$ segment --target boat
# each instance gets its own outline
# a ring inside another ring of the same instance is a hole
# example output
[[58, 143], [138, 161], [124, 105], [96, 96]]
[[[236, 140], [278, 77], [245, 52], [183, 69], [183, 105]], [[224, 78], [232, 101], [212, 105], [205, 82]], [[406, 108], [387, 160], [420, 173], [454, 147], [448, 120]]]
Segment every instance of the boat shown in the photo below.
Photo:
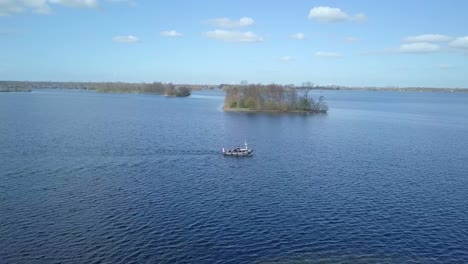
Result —
[[247, 142], [245, 142], [243, 148], [237, 147], [238, 148], [228, 149], [222, 148], [222, 152], [224, 156], [252, 156], [254, 151], [253, 149], [249, 149], [248, 146]]

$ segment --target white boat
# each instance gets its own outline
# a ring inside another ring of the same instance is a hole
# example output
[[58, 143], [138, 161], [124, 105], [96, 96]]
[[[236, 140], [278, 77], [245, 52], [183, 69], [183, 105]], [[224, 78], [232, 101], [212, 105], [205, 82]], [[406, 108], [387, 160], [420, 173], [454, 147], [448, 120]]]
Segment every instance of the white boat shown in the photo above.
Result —
[[228, 156], [249, 156], [253, 155], [253, 149], [249, 149], [248, 146], [248, 145], [246, 141], [243, 148], [237, 147], [238, 148], [228, 149], [222, 148], [222, 151], [223, 155]]

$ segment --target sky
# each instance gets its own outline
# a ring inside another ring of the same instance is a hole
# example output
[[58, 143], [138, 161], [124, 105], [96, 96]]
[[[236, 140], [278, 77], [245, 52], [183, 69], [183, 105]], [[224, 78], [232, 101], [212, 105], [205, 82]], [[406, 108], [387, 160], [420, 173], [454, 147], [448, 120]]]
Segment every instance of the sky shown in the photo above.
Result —
[[142, 0], [0, 0], [0, 80], [61, 81], [85, 81], [162, 82], [205, 84], [263, 83], [298, 84], [309, 81], [318, 85], [368, 86], [391, 87], [429, 87], [468, 88], [468, 0], [441, 1], [437, 0], [387, 1], [363, 0], [332, 1], [296, 0], [283, 1], [259, 0], [184, 0], [158, 1]]

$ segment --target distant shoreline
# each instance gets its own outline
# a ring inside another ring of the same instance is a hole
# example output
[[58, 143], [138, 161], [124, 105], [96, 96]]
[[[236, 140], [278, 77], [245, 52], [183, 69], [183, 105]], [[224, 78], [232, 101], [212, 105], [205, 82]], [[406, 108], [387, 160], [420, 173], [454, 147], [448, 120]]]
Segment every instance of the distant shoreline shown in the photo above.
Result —
[[468, 93], [468, 88], [440, 88], [418, 87], [401, 87], [403, 88], [397, 87], [353, 87], [333, 86], [318, 86], [311, 89], [314, 90], [334, 90], [357, 91], [374, 91], [397, 92], [436, 92], [457, 93]]
[[29, 92], [33, 91], [31, 89], [22, 87], [18, 88], [14, 88], [6, 87], [8, 88], [0, 87], [0, 92], [8, 93], [13, 92]]
[[[91, 90], [95, 90], [99, 92], [118, 92], [116, 91], [105, 91], [108, 85], [121, 87], [126, 86], [130, 87], [149, 86], [155, 83], [109, 82], [63, 82], [41, 81], [0, 81], [0, 92], [28, 92], [34, 89], [70, 89]], [[468, 88], [442, 88], [420, 87], [355, 87], [347, 86], [330, 85], [326, 86], [315, 86], [310, 89], [313, 90], [322, 90], [329, 91], [339, 90], [350, 91], [371, 91], [394, 92], [432, 92], [455, 93], [468, 93]], [[183, 86], [188, 88], [193, 91], [200, 90], [225, 89], [236, 85], [221, 84], [217, 85], [201, 84], [175, 84], [175, 86]], [[144, 91], [128, 90], [130, 91], [117, 91], [120, 93], [127, 93], [131, 92], [140, 93], [152, 93]], [[304, 87], [298, 86], [294, 88], [302, 89]]]

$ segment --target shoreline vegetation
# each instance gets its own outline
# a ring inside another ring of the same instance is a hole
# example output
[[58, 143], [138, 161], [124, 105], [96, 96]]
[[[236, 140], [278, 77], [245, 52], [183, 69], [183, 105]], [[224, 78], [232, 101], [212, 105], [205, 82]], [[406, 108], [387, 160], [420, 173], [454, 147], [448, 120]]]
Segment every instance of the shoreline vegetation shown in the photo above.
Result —
[[0, 81], [0, 92], [31, 92], [32, 90], [29, 86], [18, 82], [4, 82]]
[[156, 94], [171, 97], [185, 97], [191, 95], [192, 90], [200, 90], [207, 89], [210, 87], [199, 85], [195, 85], [185, 84], [177, 85], [170, 83], [152, 82], [154, 83], [136, 83], [114, 82], [39, 82], [17, 81], [0, 81], [0, 92], [30, 92], [34, 89], [68, 89], [91, 90], [104, 93], [135, 93]]
[[300, 88], [296, 88], [292, 86], [286, 86], [274, 84], [267, 85], [257, 84], [252, 84], [248, 85], [244, 83], [243, 85], [233, 86], [226, 88], [226, 94], [223, 108], [225, 111], [244, 112], [260, 112], [283, 113], [326, 113], [328, 110], [328, 106], [322, 95], [316, 100], [308, 96], [313, 87], [310, 83]]

